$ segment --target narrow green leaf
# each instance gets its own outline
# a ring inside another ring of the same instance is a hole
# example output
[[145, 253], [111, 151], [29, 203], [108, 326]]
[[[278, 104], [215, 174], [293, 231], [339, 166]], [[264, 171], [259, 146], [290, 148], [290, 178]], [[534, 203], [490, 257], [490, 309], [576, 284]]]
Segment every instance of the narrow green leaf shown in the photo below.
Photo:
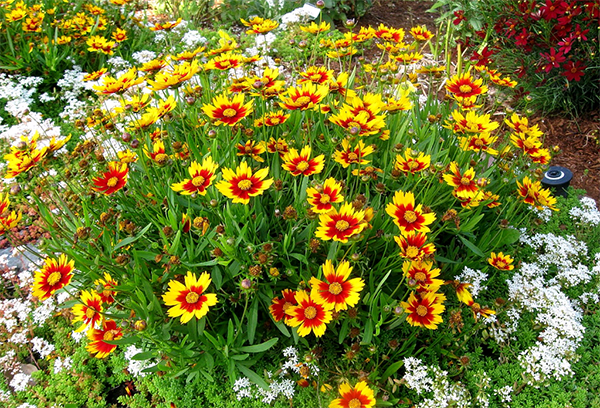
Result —
[[246, 346], [238, 348], [239, 351], [246, 353], [256, 353], [263, 352], [269, 349], [274, 345], [277, 343], [278, 339], [277, 337], [256, 345]]
[[481, 257], [485, 257], [484, 253], [474, 244], [470, 241], [461, 235], [457, 235], [466, 247], [467, 246], [472, 252]]

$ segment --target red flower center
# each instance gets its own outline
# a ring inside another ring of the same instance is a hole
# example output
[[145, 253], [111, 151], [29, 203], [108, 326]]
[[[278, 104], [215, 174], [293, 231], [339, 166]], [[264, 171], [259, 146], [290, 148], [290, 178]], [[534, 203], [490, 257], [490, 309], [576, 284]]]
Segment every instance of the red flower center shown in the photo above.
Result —
[[53, 286], [57, 284], [60, 280], [62, 276], [60, 272], [54, 272], [50, 274], [47, 279], [47, 283], [51, 286]]
[[428, 311], [427, 307], [423, 305], [419, 305], [416, 309], [416, 314], [422, 317], [423, 317], [427, 315]]
[[337, 282], [336, 282], [329, 284], [329, 292], [334, 295], [337, 295], [341, 293], [343, 289], [341, 284]]
[[309, 319], [313, 319], [316, 317], [317, 313], [316, 307], [310, 306], [304, 310], [304, 314], [305, 318]]

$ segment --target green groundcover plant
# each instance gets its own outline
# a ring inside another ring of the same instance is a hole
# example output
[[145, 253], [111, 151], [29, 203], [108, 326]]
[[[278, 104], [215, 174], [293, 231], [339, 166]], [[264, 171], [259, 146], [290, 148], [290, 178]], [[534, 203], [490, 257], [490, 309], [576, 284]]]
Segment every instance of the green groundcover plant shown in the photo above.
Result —
[[[199, 403], [217, 405], [225, 398], [245, 402], [321, 406], [434, 405], [485, 406], [519, 400], [522, 390], [544, 386], [573, 374], [579, 346], [585, 341], [584, 317], [596, 312], [599, 258], [582, 240], [598, 235], [598, 209], [588, 200], [557, 201], [539, 182], [552, 153], [541, 144], [542, 132], [523, 115], [503, 112], [485, 99], [491, 88], [516, 86], [515, 80], [490, 69], [464, 69], [460, 60], [455, 74], [439, 64], [441, 44], [424, 26], [407, 32], [382, 25], [331, 34], [330, 25], [320, 21], [299, 25], [300, 39], [303, 61], [283, 61], [269, 45], [275, 35], [286, 35], [276, 21], [255, 17], [242, 20], [247, 31], [237, 36], [224, 30], [204, 36], [178, 29], [182, 21], [159, 23], [148, 29], [161, 50], [146, 50], [145, 56], [80, 75], [96, 99], [84, 115], [72, 121], [72, 135], [51, 136], [28, 130], [7, 150], [4, 177], [12, 183], [13, 196], [0, 196], [2, 233], [28, 220], [14, 205], [28, 199], [51, 236], [39, 243], [43, 259], [20, 274], [6, 267], [3, 286], [3, 366], [8, 373], [2, 399], [13, 406], [74, 406], [117, 403], [133, 406], [192, 406]], [[583, 236], [558, 237], [541, 228], [558, 218], [586, 229]], [[370, 48], [380, 49], [377, 60], [357, 62], [356, 58]], [[95, 372], [111, 373], [106, 381], [89, 388]], [[37, 372], [29, 375], [22, 363], [37, 365]], [[232, 388], [219, 393], [226, 381]]]

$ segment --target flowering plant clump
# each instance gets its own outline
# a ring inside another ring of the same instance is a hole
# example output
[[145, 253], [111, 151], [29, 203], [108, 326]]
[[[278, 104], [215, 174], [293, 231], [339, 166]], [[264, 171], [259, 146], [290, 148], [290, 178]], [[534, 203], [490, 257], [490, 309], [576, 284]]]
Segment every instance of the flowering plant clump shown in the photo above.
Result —
[[585, 1], [571, 2], [559, 0], [533, 1], [497, 1], [475, 2], [456, 0], [440, 0], [434, 7], [448, 5], [450, 11], [448, 17], [453, 18], [453, 25], [458, 32], [463, 49], [476, 67], [488, 68], [492, 64], [507, 72], [515, 72], [521, 85], [514, 96], [520, 98], [526, 96], [531, 105], [547, 111], [566, 111], [578, 114], [591, 111], [600, 107], [599, 86], [600, 74], [597, 68], [599, 63], [598, 44], [600, 5], [595, 1]]
[[[329, 27], [304, 25], [303, 34], [314, 37], [328, 54], [322, 65], [314, 58], [286, 63], [242, 44], [260, 44], [258, 37], [278, 29], [278, 23], [254, 17], [242, 23], [250, 28], [238, 38], [224, 31], [191, 46], [179, 41], [181, 20], [149, 27], [166, 52], [126, 67], [106, 67], [85, 75], [98, 99], [76, 123], [77, 134], [56, 139], [42, 148], [37, 135], [25, 132], [5, 156], [5, 177], [28, 191], [50, 236], [39, 244], [46, 256], [33, 278], [32, 294], [40, 302], [64, 301], [72, 316], [73, 332], [82, 337], [91, 359], [109, 360], [125, 350], [131, 360], [144, 362], [132, 369], [139, 378], [150, 372], [184, 377], [187, 383], [229, 379], [239, 399], [259, 396], [269, 403], [280, 395], [291, 399], [294, 385], [323, 389], [330, 406], [374, 407], [378, 397], [400, 402], [401, 367], [408, 358], [441, 359], [455, 368], [467, 342], [492, 341], [484, 326], [493, 324], [505, 305], [488, 287], [505, 286], [508, 279], [520, 273], [517, 243], [523, 227], [541, 210], [558, 212], [558, 201], [539, 182], [552, 154], [541, 145], [542, 133], [522, 115], [496, 116], [482, 108], [490, 91], [514, 82], [496, 72], [461, 69], [446, 78], [436, 56], [424, 52], [435, 36], [423, 26], [407, 32], [382, 25], [328, 35]], [[3, 233], [22, 218], [3, 199]], [[279, 371], [271, 371], [267, 357], [280, 348], [288, 360]], [[382, 57], [373, 62], [358, 62], [352, 56], [377, 47]], [[468, 402], [468, 391], [456, 385], [452, 395]], [[292, 344], [306, 353], [300, 363]], [[439, 369], [440, 384], [448, 384], [445, 372]], [[515, 289], [511, 302], [521, 301]], [[578, 341], [579, 331], [568, 339]]]

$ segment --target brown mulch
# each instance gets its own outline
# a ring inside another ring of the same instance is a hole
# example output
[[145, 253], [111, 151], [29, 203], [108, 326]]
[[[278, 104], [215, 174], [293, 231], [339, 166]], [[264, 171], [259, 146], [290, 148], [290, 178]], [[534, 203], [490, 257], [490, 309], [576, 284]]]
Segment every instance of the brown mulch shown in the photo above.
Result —
[[[544, 145], [549, 148], [559, 145], [559, 153], [553, 157], [550, 165], [561, 166], [567, 168], [573, 172], [572, 187], [586, 190], [588, 196], [594, 198], [600, 205], [600, 112], [595, 112], [582, 117], [573, 119], [561, 117], [547, 117], [534, 119], [532, 123], [538, 123], [545, 136]], [[435, 2], [431, 1], [405, 0], [381, 0], [375, 2], [374, 6], [358, 22], [359, 26], [371, 26], [376, 27], [381, 24], [396, 28], [403, 28], [407, 31], [412, 27], [418, 25], [426, 25], [429, 30], [435, 31], [437, 25], [435, 21], [437, 14], [428, 11]]]

